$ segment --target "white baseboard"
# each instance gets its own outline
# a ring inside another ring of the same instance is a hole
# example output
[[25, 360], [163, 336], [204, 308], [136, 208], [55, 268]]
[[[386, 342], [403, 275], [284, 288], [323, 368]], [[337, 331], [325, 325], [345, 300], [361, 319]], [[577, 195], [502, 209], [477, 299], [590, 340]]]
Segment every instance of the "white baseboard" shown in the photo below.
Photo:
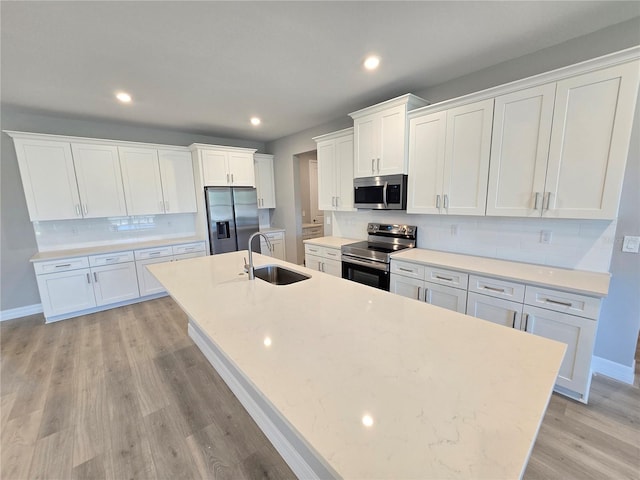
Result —
[[632, 366], [623, 365], [601, 357], [593, 356], [592, 361], [592, 372], [606, 376], [625, 383], [633, 385], [635, 372], [635, 359]]
[[36, 314], [43, 312], [42, 304], [35, 304], [27, 306], [4, 310], [0, 311], [0, 321], [10, 320]]

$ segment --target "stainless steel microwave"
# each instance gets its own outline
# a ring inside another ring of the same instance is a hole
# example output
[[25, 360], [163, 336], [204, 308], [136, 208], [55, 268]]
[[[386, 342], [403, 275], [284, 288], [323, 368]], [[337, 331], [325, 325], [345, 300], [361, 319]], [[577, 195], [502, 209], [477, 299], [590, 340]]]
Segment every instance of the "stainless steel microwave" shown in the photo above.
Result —
[[354, 178], [354, 203], [356, 208], [365, 209], [390, 210], [406, 210], [407, 188], [407, 175], [398, 174], [394, 175], [358, 178]]

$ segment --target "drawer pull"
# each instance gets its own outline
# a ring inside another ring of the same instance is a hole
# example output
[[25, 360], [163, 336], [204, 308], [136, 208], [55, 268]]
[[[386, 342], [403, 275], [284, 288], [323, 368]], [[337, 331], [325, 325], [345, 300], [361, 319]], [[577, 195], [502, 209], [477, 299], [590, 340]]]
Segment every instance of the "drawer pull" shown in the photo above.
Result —
[[451, 282], [453, 281], [453, 278], [449, 278], [436, 275], [435, 278], [440, 279], [438, 280], [443, 280]]
[[527, 314], [529, 313], [525, 314], [525, 326], [524, 331], [528, 331], [528, 326], [529, 314]]
[[398, 270], [411, 273], [414, 273], [414, 270], [410, 269], [402, 268], [403, 267], [398, 267]]
[[159, 252], [160, 251], [156, 252], [151, 252], [150, 251], [149, 256], [158, 255], [159, 255], [163, 252]]
[[571, 307], [572, 305], [572, 303], [558, 301], [550, 299], [546, 298], [548, 299], [543, 300], [547, 303], [549, 303], [567, 307]]
[[118, 260], [118, 257], [112, 257], [110, 258], [106, 258], [105, 260], [106, 262], [110, 262]]
[[70, 262], [69, 264], [60, 264], [55, 266], [55, 268], [64, 268], [69, 267], [71, 266]]
[[513, 317], [512, 328], [515, 328], [515, 324], [517, 313], [516, 311], [513, 311]]
[[90, 276], [88, 272], [86, 275], [87, 279], [87, 283], [89, 284], [91, 283], [90, 278]]
[[418, 286], [417, 291], [417, 300], [420, 300], [421, 286]]
[[501, 288], [497, 288], [484, 285], [483, 288], [489, 290], [498, 292], [503, 293], [505, 292], [505, 289]]
[[93, 272], [94, 279], [97, 284], [98, 280], [97, 273], [95, 272]]

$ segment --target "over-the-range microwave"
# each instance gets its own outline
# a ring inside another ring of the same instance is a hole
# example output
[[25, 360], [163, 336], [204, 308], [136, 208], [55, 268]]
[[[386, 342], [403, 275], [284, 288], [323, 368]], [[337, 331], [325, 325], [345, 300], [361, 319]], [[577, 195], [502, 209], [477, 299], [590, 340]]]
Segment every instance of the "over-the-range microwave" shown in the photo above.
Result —
[[357, 178], [354, 179], [354, 207], [362, 209], [395, 210], [406, 210], [407, 188], [407, 175], [399, 174], [394, 175]]

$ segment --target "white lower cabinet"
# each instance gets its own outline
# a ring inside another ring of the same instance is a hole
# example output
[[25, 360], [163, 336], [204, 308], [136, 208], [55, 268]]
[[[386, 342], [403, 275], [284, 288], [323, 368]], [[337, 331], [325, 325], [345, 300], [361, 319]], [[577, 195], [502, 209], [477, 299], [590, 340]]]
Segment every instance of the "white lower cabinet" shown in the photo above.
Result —
[[44, 313], [46, 318], [66, 314], [71, 312], [93, 308], [96, 304], [93, 285], [91, 281], [91, 273], [89, 268], [46, 274], [37, 276], [37, 281]]
[[467, 296], [467, 292], [468, 291], [452, 287], [436, 284], [429, 282], [425, 282], [424, 301], [432, 305], [461, 313], [465, 313], [466, 309]]
[[138, 284], [135, 263], [131, 262], [95, 267], [91, 269], [96, 306], [101, 306], [120, 302], [137, 298], [140, 296], [138, 288]]
[[151, 295], [165, 292], [164, 288], [152, 274], [147, 270], [146, 265], [169, 262], [173, 261], [173, 255], [169, 256], [148, 258], [140, 260], [136, 260], [136, 265], [140, 295], [143, 296]]
[[273, 232], [265, 234], [271, 245], [270, 249], [266, 242], [262, 237], [260, 242], [261, 250], [261, 254], [269, 256], [282, 260], [286, 260], [285, 240], [284, 236], [284, 232]]
[[341, 278], [342, 276], [341, 250], [336, 248], [327, 247], [323, 247], [315, 245], [305, 244], [305, 266], [309, 268]]
[[466, 314], [508, 327], [519, 329], [521, 328], [522, 310], [524, 306], [520, 303], [471, 292], [469, 292], [466, 307]]

